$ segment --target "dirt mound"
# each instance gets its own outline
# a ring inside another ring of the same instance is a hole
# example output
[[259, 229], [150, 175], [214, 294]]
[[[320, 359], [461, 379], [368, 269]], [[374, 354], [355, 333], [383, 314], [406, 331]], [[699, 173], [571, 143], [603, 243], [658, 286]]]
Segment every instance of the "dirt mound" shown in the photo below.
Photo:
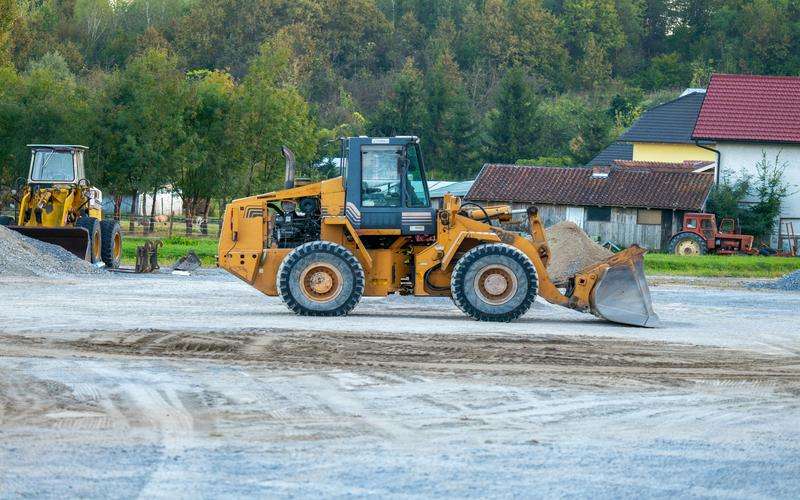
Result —
[[36, 240], [22, 235], [3, 226], [0, 226], [0, 277], [55, 277], [63, 275], [86, 274], [99, 273], [100, 271], [89, 263], [78, 258], [69, 252], [58, 246]]
[[614, 254], [610, 251], [591, 240], [581, 228], [571, 221], [564, 221], [549, 227], [546, 231], [548, 244], [550, 248], [551, 259], [548, 264], [548, 273], [552, 281], [557, 285], [564, 285], [568, 279], [584, 268], [604, 260]]

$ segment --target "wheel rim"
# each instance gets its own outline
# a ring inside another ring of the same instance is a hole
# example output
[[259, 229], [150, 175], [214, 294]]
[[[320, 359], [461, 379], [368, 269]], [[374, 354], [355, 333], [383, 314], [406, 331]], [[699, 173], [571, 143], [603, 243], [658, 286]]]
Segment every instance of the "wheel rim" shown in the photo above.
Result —
[[493, 305], [499, 305], [503, 304], [512, 298], [516, 293], [518, 286], [518, 282], [516, 276], [508, 267], [497, 264], [493, 264], [480, 270], [476, 276], [475, 283], [475, 290], [478, 296], [484, 301]]
[[121, 252], [121, 237], [119, 233], [118, 232], [114, 234], [113, 245], [113, 255], [114, 259], [119, 259]]
[[696, 255], [700, 254], [700, 245], [695, 241], [691, 239], [686, 239], [679, 242], [676, 247], [677, 252], [675, 253], [682, 255]]
[[314, 262], [305, 269], [300, 277], [301, 290], [307, 298], [316, 302], [327, 302], [336, 298], [342, 290], [343, 280], [340, 271], [334, 266], [330, 264], [322, 262]]

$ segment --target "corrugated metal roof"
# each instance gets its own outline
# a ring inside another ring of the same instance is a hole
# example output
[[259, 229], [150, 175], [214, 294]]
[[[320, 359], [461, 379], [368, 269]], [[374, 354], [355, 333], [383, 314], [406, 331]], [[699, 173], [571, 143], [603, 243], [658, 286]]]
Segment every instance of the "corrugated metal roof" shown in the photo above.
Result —
[[796, 143], [800, 142], [800, 77], [762, 76], [718, 74], [712, 76], [706, 97], [692, 136], [698, 139]]
[[461, 181], [459, 182], [441, 182], [446, 185], [438, 185], [432, 188], [429, 182], [429, 193], [431, 198], [437, 198], [444, 197], [445, 194], [449, 193], [455, 196], [464, 197], [470, 189], [474, 181]]
[[695, 92], [655, 107], [645, 112], [622, 136], [618, 140], [636, 142], [673, 143], [693, 143], [692, 134], [706, 94]]
[[614, 168], [603, 169], [607, 176], [592, 175], [599, 168], [575, 167], [565, 168], [486, 164], [482, 169], [466, 197], [473, 200], [504, 202], [535, 203], [582, 206], [608, 206], [686, 210], [702, 210], [714, 180], [713, 174], [701, 173]]
[[618, 141], [613, 143], [592, 159], [587, 165], [590, 166], [610, 166], [614, 160], [631, 160], [633, 157], [633, 144]]

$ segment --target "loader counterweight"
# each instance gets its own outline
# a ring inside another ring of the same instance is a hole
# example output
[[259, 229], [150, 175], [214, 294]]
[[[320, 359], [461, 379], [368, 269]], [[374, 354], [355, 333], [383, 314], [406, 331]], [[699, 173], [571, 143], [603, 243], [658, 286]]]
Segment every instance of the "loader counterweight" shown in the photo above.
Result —
[[295, 313], [310, 315], [340, 315], [349, 312], [361, 296], [385, 296], [392, 293], [420, 296], [449, 296], [465, 314], [482, 321], [512, 321], [526, 312], [537, 295], [552, 303], [594, 314], [615, 323], [652, 327], [658, 324], [643, 272], [641, 248], [631, 248], [576, 274], [565, 292], [557, 288], [546, 273], [550, 254], [544, 229], [535, 206], [527, 211], [530, 235], [505, 230], [496, 223], [510, 220], [513, 211], [507, 206], [483, 207], [446, 194], [442, 208], [432, 208], [417, 137], [368, 138], [343, 138], [343, 175], [314, 184], [294, 186], [294, 157], [286, 147], [283, 152], [287, 162], [287, 189], [236, 200], [226, 207], [219, 244], [218, 265], [268, 295], [281, 297]]

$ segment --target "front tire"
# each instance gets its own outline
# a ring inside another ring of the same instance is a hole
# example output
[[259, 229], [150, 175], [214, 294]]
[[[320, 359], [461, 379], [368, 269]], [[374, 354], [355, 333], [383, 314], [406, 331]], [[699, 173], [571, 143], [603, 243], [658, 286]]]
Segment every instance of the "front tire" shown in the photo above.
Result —
[[94, 264], [100, 262], [102, 258], [101, 249], [102, 242], [100, 221], [97, 218], [84, 216], [77, 219], [75, 226], [86, 229], [89, 234], [89, 246], [90, 262]]
[[119, 222], [115, 220], [103, 220], [101, 223], [101, 257], [107, 268], [114, 269], [118, 268], [120, 264], [122, 249], [122, 237]]
[[365, 277], [363, 268], [352, 252], [340, 245], [324, 241], [312, 241], [299, 246], [286, 256], [280, 266], [277, 275], [277, 289], [286, 306], [297, 314], [309, 316], [342, 316], [348, 314], [359, 302], [365, 288]]
[[456, 263], [451, 278], [451, 292], [454, 303], [465, 313], [476, 320], [485, 321], [507, 322], [515, 319], [526, 313], [536, 298], [538, 281], [535, 268], [529, 258], [519, 250], [509, 245], [498, 243], [481, 245], [470, 250]]
[[695, 255], [702, 255], [707, 253], [707, 244], [705, 240], [695, 233], [679, 233], [671, 238], [668, 248], [668, 253], [678, 255], [688, 256]]

